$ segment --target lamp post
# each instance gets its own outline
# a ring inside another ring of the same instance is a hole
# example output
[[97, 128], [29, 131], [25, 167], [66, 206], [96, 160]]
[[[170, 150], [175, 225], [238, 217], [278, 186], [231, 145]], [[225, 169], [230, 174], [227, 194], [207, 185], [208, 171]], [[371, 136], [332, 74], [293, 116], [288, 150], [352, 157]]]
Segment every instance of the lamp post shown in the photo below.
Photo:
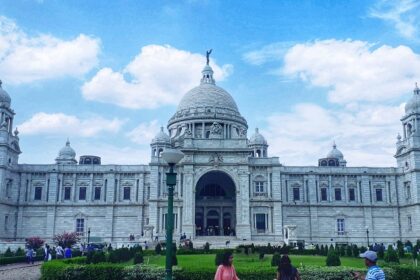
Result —
[[369, 251], [369, 242], [370, 244], [369, 239], [369, 228], [370, 227], [366, 226], [367, 241], [367, 246]]
[[162, 157], [169, 165], [170, 169], [168, 173], [166, 173], [166, 181], [168, 188], [168, 210], [167, 214], [166, 235], [166, 275], [165, 280], [172, 280], [172, 256], [173, 250], [172, 246], [173, 232], [173, 223], [174, 225], [173, 216], [173, 197], [174, 187], [176, 184], [176, 174], [173, 169], [176, 164], [184, 157], [184, 154], [180, 151], [173, 149], [167, 149], [162, 152]]
[[90, 228], [88, 228], [88, 235], [87, 242], [89, 246], [90, 240]]

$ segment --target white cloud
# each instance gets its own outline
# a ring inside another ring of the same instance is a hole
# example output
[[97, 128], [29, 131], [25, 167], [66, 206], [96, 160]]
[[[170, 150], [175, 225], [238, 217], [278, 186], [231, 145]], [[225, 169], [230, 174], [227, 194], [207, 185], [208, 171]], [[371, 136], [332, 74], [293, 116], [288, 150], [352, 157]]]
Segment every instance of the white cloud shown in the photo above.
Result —
[[284, 62], [283, 75], [299, 78], [313, 86], [329, 88], [329, 101], [336, 103], [343, 103], [361, 101], [380, 101], [389, 100], [410, 92], [416, 80], [420, 79], [420, 56], [407, 46], [394, 47], [383, 45], [378, 47], [363, 41], [342, 40], [326, 40], [303, 44], [298, 44], [289, 49], [285, 56]]
[[31, 36], [27, 34], [18, 27], [15, 22], [3, 16], [0, 16], [0, 76], [5, 82], [14, 84], [27, 83], [39, 80], [49, 79], [67, 76], [76, 77], [80, 77], [98, 64], [98, 55], [100, 51], [100, 40], [86, 35], [82, 34], [71, 40], [63, 40], [50, 35], [42, 34], [35, 36]]
[[95, 116], [85, 119], [79, 119], [78, 117], [61, 113], [56, 113], [50, 114], [41, 112], [34, 115], [28, 120], [18, 126], [22, 135], [36, 135], [40, 134], [51, 135], [77, 136], [78, 137], [91, 137], [101, 133], [114, 133], [118, 132], [125, 121], [115, 118], [111, 120], [105, 119], [99, 116]]
[[393, 25], [395, 29], [399, 32], [402, 37], [409, 39], [416, 39], [418, 34], [419, 26], [417, 15], [418, 17], [418, 6], [420, 5], [420, 1], [416, 0], [380, 0], [371, 8], [369, 12], [369, 16], [383, 20], [388, 22]]
[[326, 156], [331, 149], [332, 143], [335, 140], [339, 148], [350, 166], [395, 166], [394, 152], [397, 132], [401, 130], [399, 120], [403, 113], [403, 104], [399, 106], [369, 105], [358, 105], [350, 110], [340, 110], [327, 109], [314, 104], [297, 104], [290, 113], [271, 115], [268, 119], [268, 127], [263, 132], [267, 137], [270, 147], [270, 154], [280, 156], [281, 162], [287, 165], [317, 165], [317, 160]]
[[150, 144], [151, 141], [160, 130], [159, 125], [157, 120], [153, 120], [147, 123], [141, 123], [136, 127], [132, 130], [130, 132], [126, 133], [126, 136], [133, 142], [137, 144]]
[[270, 61], [278, 61], [282, 60], [285, 53], [290, 48], [292, 43], [288, 42], [277, 42], [262, 47], [261, 49], [248, 52], [243, 55], [243, 59], [248, 63], [254, 65], [261, 65], [266, 63]]
[[[185, 92], [193, 87], [198, 85], [201, 77], [201, 71], [205, 63], [205, 59], [203, 55], [177, 49], [167, 45], [149, 45], [143, 47], [138, 55], [121, 71], [115, 71], [109, 68], [103, 68], [88, 82], [84, 84], [82, 88], [83, 96], [88, 100], [93, 100], [101, 102], [115, 104], [122, 107], [131, 108], [155, 108], [169, 104], [173, 105], [177, 103]], [[227, 65], [219, 66], [213, 60], [211, 65], [215, 73], [215, 80], [222, 80], [230, 74], [233, 68], [232, 65]]]

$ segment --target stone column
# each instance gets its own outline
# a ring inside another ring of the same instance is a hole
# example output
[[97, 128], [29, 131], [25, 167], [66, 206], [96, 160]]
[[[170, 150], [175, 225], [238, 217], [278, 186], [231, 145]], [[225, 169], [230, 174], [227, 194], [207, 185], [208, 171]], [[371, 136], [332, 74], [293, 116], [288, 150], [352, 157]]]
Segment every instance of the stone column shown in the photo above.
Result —
[[184, 190], [183, 199], [183, 226], [182, 226], [187, 236], [195, 237], [195, 206], [194, 208], [195, 202], [195, 189], [194, 182], [193, 165], [184, 165], [184, 182], [183, 192]]
[[236, 234], [239, 239], [244, 239], [251, 240], [250, 214], [249, 191], [248, 184], [249, 186], [249, 175], [246, 169], [248, 167], [239, 167], [238, 176], [238, 183], [236, 191], [237, 191], [236, 197], [237, 203], [236, 211], [237, 213], [237, 219]]

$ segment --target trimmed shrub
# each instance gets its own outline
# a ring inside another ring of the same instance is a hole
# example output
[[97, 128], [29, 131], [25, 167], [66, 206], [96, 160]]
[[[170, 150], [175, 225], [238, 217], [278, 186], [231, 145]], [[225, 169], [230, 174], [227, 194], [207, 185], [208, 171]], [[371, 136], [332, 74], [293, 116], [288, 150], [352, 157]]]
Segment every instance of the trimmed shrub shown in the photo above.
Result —
[[[16, 256], [12, 257], [0, 257], [0, 265], [3, 265], [17, 263], [21, 263], [26, 262], [26, 256]], [[34, 261], [40, 261], [44, 259], [44, 256], [42, 255], [36, 255], [38, 256], [34, 257]]]
[[341, 264], [340, 258], [338, 253], [334, 250], [329, 250], [326, 261], [326, 265], [329, 266], [340, 266]]
[[134, 256], [134, 261], [133, 259], [134, 264], [140, 264], [144, 262], [144, 260], [143, 253], [141, 252], [136, 252]]
[[320, 248], [318, 244], [316, 244], [315, 249], [315, 253], [316, 255], [320, 255]]
[[403, 241], [398, 240], [397, 243], [397, 253], [399, 258], [404, 258], [404, 246], [402, 242]]
[[392, 245], [389, 245], [384, 258], [385, 262], [390, 263], [399, 263], [399, 259], [397, 253], [393, 248]]
[[16, 255], [14, 256], [25, 256], [25, 251], [20, 247], [18, 247], [18, 248], [14, 254]]
[[367, 251], [369, 249], [363, 246], [361, 246], [360, 249], [360, 253], [363, 253]]
[[91, 263], [94, 264], [105, 262], [106, 262], [106, 257], [104, 252], [100, 251], [97, 251], [93, 252], [89, 252], [87, 255], [86, 263], [89, 264]]
[[218, 266], [221, 264], [222, 264], [224, 255], [224, 253], [222, 252], [218, 253], [217, 253], [215, 257], [215, 265]]
[[271, 266], [277, 267], [278, 266], [280, 262], [281, 256], [279, 253], [275, 253], [272, 257], [271, 264]]
[[210, 251], [210, 245], [207, 241], [204, 246], [204, 251], [207, 255]]
[[162, 251], [162, 247], [160, 243], [158, 243], [155, 247], [155, 253], [158, 255], [160, 255]]
[[352, 248], [353, 257], [359, 257], [360, 253], [359, 248], [358, 249], [357, 245], [353, 245]]
[[383, 245], [380, 245], [377, 252], [378, 259], [384, 259], [385, 252], [384, 247]]
[[347, 257], [351, 257], [353, 256], [352, 247], [353, 246], [347, 245], [346, 248], [346, 255]]
[[3, 255], [5, 257], [13, 257], [14, 255], [9, 246]]

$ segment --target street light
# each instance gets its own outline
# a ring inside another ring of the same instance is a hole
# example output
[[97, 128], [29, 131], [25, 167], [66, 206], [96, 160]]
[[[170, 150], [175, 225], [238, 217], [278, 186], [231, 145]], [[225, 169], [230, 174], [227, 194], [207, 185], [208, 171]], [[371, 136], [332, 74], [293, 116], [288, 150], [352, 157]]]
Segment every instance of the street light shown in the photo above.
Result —
[[369, 228], [370, 227], [366, 226], [367, 241], [368, 249], [369, 251], [369, 242], [370, 244], [369, 239]]
[[90, 240], [90, 228], [88, 228], [88, 235], [87, 242], [89, 246]]
[[176, 164], [185, 156], [181, 151], [174, 149], [165, 149], [162, 153], [162, 157], [169, 165], [170, 169], [168, 173], [166, 173], [166, 181], [168, 188], [168, 206], [166, 234], [166, 280], [172, 280], [172, 255], [173, 247], [172, 249], [173, 229], [173, 223], [174, 225], [173, 216], [173, 195], [174, 187], [176, 184], [176, 174], [173, 169]]

